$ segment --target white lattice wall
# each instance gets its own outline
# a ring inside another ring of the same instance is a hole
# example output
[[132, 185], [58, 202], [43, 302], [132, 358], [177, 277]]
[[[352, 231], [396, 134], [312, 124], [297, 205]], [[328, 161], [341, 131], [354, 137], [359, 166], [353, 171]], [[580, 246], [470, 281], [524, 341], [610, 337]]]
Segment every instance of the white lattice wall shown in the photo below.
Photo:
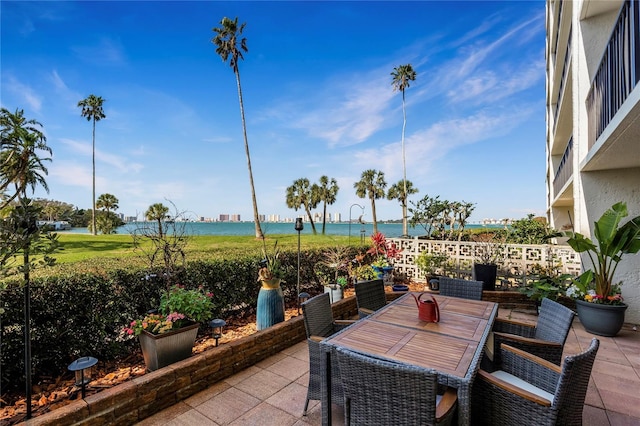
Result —
[[[505, 244], [506, 257], [498, 269], [498, 278], [496, 282], [496, 289], [506, 289], [523, 285], [531, 277], [533, 265], [540, 265], [544, 267], [551, 263], [560, 264], [560, 272], [577, 275], [581, 274], [581, 261], [579, 255], [568, 246], [550, 245], [535, 245]], [[394, 270], [405, 274], [412, 280], [418, 282], [426, 280], [415, 265], [415, 260], [420, 253], [424, 251], [430, 253], [447, 252], [451, 266], [447, 271], [447, 274], [456, 277], [471, 277], [475, 254], [481, 248], [484, 243], [427, 240], [415, 238], [406, 239], [398, 238], [387, 238], [403, 250], [394, 262]]]

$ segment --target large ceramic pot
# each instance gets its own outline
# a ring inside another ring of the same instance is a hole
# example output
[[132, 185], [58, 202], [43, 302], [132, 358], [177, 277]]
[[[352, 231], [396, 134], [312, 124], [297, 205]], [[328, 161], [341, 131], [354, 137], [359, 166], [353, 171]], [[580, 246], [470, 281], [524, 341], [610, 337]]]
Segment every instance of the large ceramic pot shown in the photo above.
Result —
[[284, 299], [282, 290], [280, 286], [281, 279], [273, 279], [271, 280], [261, 280], [262, 286], [259, 291], [257, 305], [256, 320], [257, 330], [261, 330], [270, 327], [275, 324], [284, 321]]
[[609, 337], [615, 337], [624, 324], [625, 312], [628, 306], [625, 304], [617, 305], [609, 305], [592, 303], [581, 300], [576, 300], [576, 304], [579, 320], [587, 331], [593, 334]]
[[161, 334], [155, 335], [144, 331], [138, 336], [147, 370], [153, 371], [181, 360], [188, 358], [191, 354], [196, 338], [199, 324], [197, 323], [176, 330]]
[[334, 285], [325, 285], [324, 288], [324, 293], [329, 293], [331, 303], [335, 303], [343, 298], [343, 290], [341, 286], [336, 284]]
[[483, 282], [483, 290], [488, 291], [494, 291], [497, 274], [497, 265], [493, 264], [477, 264], [477, 263], [473, 265], [473, 280]]

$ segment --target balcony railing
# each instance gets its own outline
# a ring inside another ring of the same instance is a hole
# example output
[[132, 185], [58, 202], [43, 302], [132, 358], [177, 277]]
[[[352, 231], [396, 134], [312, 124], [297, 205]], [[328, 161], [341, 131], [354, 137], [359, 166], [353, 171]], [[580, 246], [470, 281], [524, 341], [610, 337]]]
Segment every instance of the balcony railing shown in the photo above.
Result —
[[569, 68], [571, 60], [571, 47], [572, 27], [569, 32], [568, 40], [566, 50], [563, 67], [561, 79], [556, 99], [554, 114], [554, 132], [557, 125], [558, 119], [558, 115], [563, 97], [563, 93], [567, 78]]
[[623, 5], [617, 21], [590, 89], [586, 102], [589, 128], [588, 139], [589, 149], [593, 146], [640, 79], [640, 37], [639, 0], [626, 0]]
[[569, 179], [573, 174], [573, 138], [571, 137], [566, 148], [561, 160], [557, 168], [555, 173], [553, 182], [554, 192], [553, 197], [557, 197], [561, 190]]

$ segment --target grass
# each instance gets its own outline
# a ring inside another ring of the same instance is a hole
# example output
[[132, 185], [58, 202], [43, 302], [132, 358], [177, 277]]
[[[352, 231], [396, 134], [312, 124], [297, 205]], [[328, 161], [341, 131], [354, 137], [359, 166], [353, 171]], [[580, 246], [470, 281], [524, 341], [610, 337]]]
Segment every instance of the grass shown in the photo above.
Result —
[[[134, 250], [132, 236], [119, 234], [111, 235], [101, 235], [58, 233], [63, 249], [54, 255], [58, 263], [70, 263], [98, 257], [113, 258], [138, 257], [143, 253]], [[187, 259], [189, 259], [189, 253], [208, 253], [222, 256], [226, 254], [247, 253], [260, 253], [264, 243], [253, 236], [218, 236], [206, 235], [204, 236], [190, 236], [186, 251]], [[301, 250], [348, 244], [348, 236], [324, 235], [305, 235], [300, 238]], [[298, 235], [288, 235], [270, 235], [265, 237], [266, 250], [271, 250], [276, 240], [281, 251], [297, 251]], [[352, 246], [360, 242], [356, 239], [351, 238]]]

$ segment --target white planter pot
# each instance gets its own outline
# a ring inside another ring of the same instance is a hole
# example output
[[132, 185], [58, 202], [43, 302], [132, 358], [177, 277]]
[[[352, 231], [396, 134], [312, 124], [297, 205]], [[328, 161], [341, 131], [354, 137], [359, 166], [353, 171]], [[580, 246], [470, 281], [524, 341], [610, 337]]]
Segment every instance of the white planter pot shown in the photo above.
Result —
[[331, 303], [335, 303], [343, 298], [343, 290], [341, 286], [337, 285], [335, 287], [333, 286], [324, 286], [324, 293], [329, 293], [330, 297]]

